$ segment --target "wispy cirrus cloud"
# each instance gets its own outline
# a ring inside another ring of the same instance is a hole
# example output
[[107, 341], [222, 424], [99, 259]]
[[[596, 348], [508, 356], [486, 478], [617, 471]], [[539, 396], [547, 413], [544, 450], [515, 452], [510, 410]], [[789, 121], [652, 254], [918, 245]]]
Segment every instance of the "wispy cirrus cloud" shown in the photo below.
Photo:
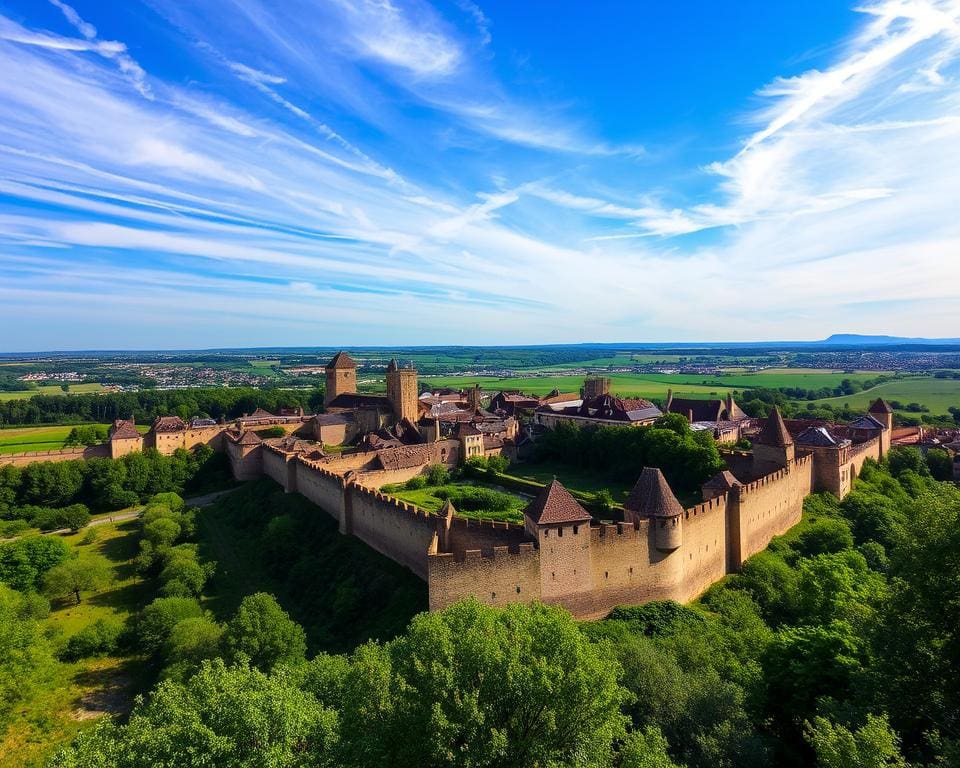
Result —
[[[571, 105], [531, 99], [484, 67], [492, 20], [473, 2], [458, 5], [462, 30], [437, 7], [399, 1], [348, 6], [293, 0], [283, 10], [259, 0], [235, 0], [228, 15], [218, 0], [181, 4], [151, 0], [169, 24], [165, 46], [199, 62], [191, 79], [140, 70], [148, 100], [117, 60], [138, 47], [99, 38], [94, 23], [59, 1], [67, 33], [0, 18], [0, 320], [46, 314], [53, 325], [85, 311], [76, 333], [103, 335], [79, 345], [123, 346], [123, 334], [149, 343], [170, 306], [191, 343], [295, 343], [548, 341], [820, 335], [844, 326], [886, 332], [893, 317], [904, 332], [924, 333], [960, 308], [952, 287], [960, 277], [960, 225], [952, 209], [959, 193], [954, 169], [960, 167], [957, 2], [873, 2], [831, 65], [762, 87], [735, 148], [712, 164], [656, 178], [643, 147], [604, 136]], [[107, 282], [120, 299], [89, 311], [89, 297]], [[39, 322], [31, 346], [57, 346], [50, 332]], [[691, 192], [677, 179], [691, 175], [705, 180]], [[378, 49], [366, 37], [382, 32]], [[710, 328], [700, 309], [710, 303]]]

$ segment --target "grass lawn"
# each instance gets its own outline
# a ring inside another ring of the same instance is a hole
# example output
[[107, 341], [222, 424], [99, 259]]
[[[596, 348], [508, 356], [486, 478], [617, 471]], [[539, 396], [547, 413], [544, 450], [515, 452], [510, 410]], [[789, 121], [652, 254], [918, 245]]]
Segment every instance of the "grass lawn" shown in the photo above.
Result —
[[59, 385], [42, 385], [33, 390], [15, 391], [0, 391], [0, 401], [26, 399], [36, 395], [53, 395], [76, 394], [100, 392], [104, 389], [103, 385], [96, 383], [79, 383], [75, 384], [70, 384], [68, 393], [64, 393]]
[[[0, 429], [0, 454], [33, 451], [57, 450], [65, 447], [64, 443], [73, 427], [82, 425], [46, 425], [42, 426], [19, 427]], [[144, 434], [149, 430], [149, 425], [136, 425], [138, 431]], [[103, 427], [107, 428], [111, 425], [103, 424]]]
[[916, 403], [927, 406], [932, 414], [939, 415], [947, 414], [950, 406], [960, 407], [960, 380], [952, 379], [939, 379], [931, 377], [919, 377], [892, 381], [878, 386], [868, 391], [846, 396], [824, 399], [811, 402], [829, 404], [835, 407], [847, 404], [854, 410], [865, 410], [874, 399], [881, 396], [885, 399], [898, 401], [903, 404]]
[[556, 477], [569, 491], [591, 498], [598, 491], [605, 489], [610, 491], [615, 503], [622, 504], [632, 488], [633, 484], [610, 479], [593, 471], [570, 467], [561, 463], [544, 461], [514, 464], [507, 470], [506, 475], [546, 485]]
[[[41, 766], [57, 747], [70, 739], [81, 729], [107, 713], [121, 713], [128, 709], [133, 696], [152, 682], [144, 678], [144, 668], [133, 659], [118, 657], [102, 657], [71, 663], [56, 663], [48, 682], [16, 708], [11, 724], [0, 740], [0, 765], [19, 768], [23, 766]], [[84, 553], [97, 553], [107, 558], [113, 569], [113, 582], [101, 592], [85, 595], [78, 606], [71, 600], [54, 602], [47, 624], [55, 642], [62, 642], [98, 618], [111, 618], [122, 623], [152, 598], [151, 585], [141, 582], [135, 575], [132, 560], [137, 551], [138, 523], [134, 520], [96, 526], [97, 536], [91, 544], [81, 544], [86, 531], [63, 537], [70, 547]]]
[[511, 498], [513, 500], [510, 510], [467, 510], [458, 506], [455, 497], [452, 501], [459, 517], [494, 520], [519, 523], [523, 522], [523, 510], [531, 500], [503, 488], [468, 482], [459, 482], [436, 486], [431, 486], [421, 489], [409, 490], [403, 489], [402, 485], [384, 487], [383, 492], [431, 512], [438, 512], [446, 500], [436, 494], [442, 489], [456, 493], [458, 489], [482, 488], [487, 487]]

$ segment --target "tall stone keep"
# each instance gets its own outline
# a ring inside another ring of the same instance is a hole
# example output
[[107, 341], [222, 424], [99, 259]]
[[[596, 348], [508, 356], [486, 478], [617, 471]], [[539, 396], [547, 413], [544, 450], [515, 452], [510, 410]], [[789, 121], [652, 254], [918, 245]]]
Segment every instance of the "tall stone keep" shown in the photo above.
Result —
[[584, 380], [583, 393], [584, 400], [590, 400], [603, 395], [609, 394], [611, 382], [610, 378], [606, 377], [588, 377]]
[[386, 374], [387, 386], [387, 396], [393, 408], [394, 414], [397, 420], [407, 419], [415, 424], [418, 419], [418, 392], [417, 373], [415, 369], [411, 367], [400, 368], [394, 358], [388, 366]]
[[357, 392], [356, 364], [345, 351], [339, 351], [325, 367], [326, 381], [326, 388], [324, 402], [325, 407], [340, 394]]

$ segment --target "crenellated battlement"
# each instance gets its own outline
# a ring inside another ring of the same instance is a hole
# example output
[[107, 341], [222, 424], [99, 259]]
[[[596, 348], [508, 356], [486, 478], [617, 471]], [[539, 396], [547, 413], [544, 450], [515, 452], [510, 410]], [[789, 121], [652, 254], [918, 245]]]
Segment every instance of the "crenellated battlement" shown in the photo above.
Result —
[[724, 493], [692, 507], [685, 508], [684, 513], [684, 519], [695, 518], [711, 512], [726, 511], [727, 503], [727, 494]]

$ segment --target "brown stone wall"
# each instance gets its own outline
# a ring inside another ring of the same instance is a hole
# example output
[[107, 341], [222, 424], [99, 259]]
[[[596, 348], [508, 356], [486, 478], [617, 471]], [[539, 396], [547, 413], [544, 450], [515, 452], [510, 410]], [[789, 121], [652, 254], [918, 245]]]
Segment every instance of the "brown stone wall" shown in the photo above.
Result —
[[295, 462], [297, 492], [315, 504], [340, 523], [342, 531], [343, 525], [343, 479], [317, 463], [297, 458]]
[[761, 478], [751, 483], [734, 489], [731, 495], [738, 494], [740, 529], [740, 558], [744, 560], [764, 549], [773, 537], [784, 533], [801, 520], [804, 499], [813, 490], [813, 457], [805, 456], [791, 463], [789, 467]]
[[353, 423], [349, 424], [335, 424], [315, 426], [313, 430], [313, 436], [316, 441], [326, 445], [341, 445], [347, 442], [353, 435]]
[[454, 516], [449, 531], [449, 544], [447, 549], [461, 559], [467, 550], [478, 550], [488, 556], [498, 546], [509, 546], [513, 551], [522, 543], [530, 541], [523, 526], [504, 522], [472, 519]]
[[727, 496], [723, 495], [686, 510], [682, 519], [682, 547], [675, 552], [681, 559], [683, 585], [680, 599], [686, 601], [694, 598], [727, 573]]
[[226, 452], [231, 464], [232, 474], [237, 481], [246, 481], [258, 479], [263, 474], [262, 455], [262, 445], [242, 446], [228, 440], [226, 444]]
[[410, 479], [419, 475], [423, 472], [427, 465], [423, 465], [401, 469], [385, 470], [381, 469], [375, 470], [358, 470], [356, 481], [363, 486], [376, 489], [388, 484], [405, 482]]
[[345, 513], [347, 531], [380, 553], [405, 566], [422, 579], [427, 580], [427, 553], [436, 528], [436, 519], [422, 510], [371, 489], [351, 484], [347, 486]]
[[540, 574], [539, 553], [531, 543], [520, 544], [518, 552], [510, 552], [508, 547], [499, 547], [487, 556], [482, 556], [479, 550], [469, 550], [461, 560], [452, 554], [431, 554], [428, 558], [428, 585], [430, 610], [439, 610], [464, 597], [473, 596], [484, 604], [501, 607], [513, 603], [540, 600]]
[[290, 492], [291, 490], [287, 464], [292, 455], [288, 455], [283, 452], [272, 447], [272, 446], [265, 445], [261, 448], [262, 454], [263, 473], [282, 486], [286, 492]]
[[567, 600], [574, 600], [588, 593], [593, 589], [592, 570], [591, 530], [589, 524], [566, 524], [538, 528], [541, 570], [541, 598], [545, 602], [565, 605]]
[[129, 438], [113, 439], [109, 442], [111, 458], [118, 458], [131, 453], [143, 451], [143, 440], [141, 436], [136, 438]]
[[84, 460], [94, 458], [105, 458], [110, 456], [110, 443], [106, 443], [95, 446], [68, 448], [58, 450], [36, 451], [0, 455], [0, 466], [7, 465], [22, 466], [37, 462], [58, 462], [76, 460]]

